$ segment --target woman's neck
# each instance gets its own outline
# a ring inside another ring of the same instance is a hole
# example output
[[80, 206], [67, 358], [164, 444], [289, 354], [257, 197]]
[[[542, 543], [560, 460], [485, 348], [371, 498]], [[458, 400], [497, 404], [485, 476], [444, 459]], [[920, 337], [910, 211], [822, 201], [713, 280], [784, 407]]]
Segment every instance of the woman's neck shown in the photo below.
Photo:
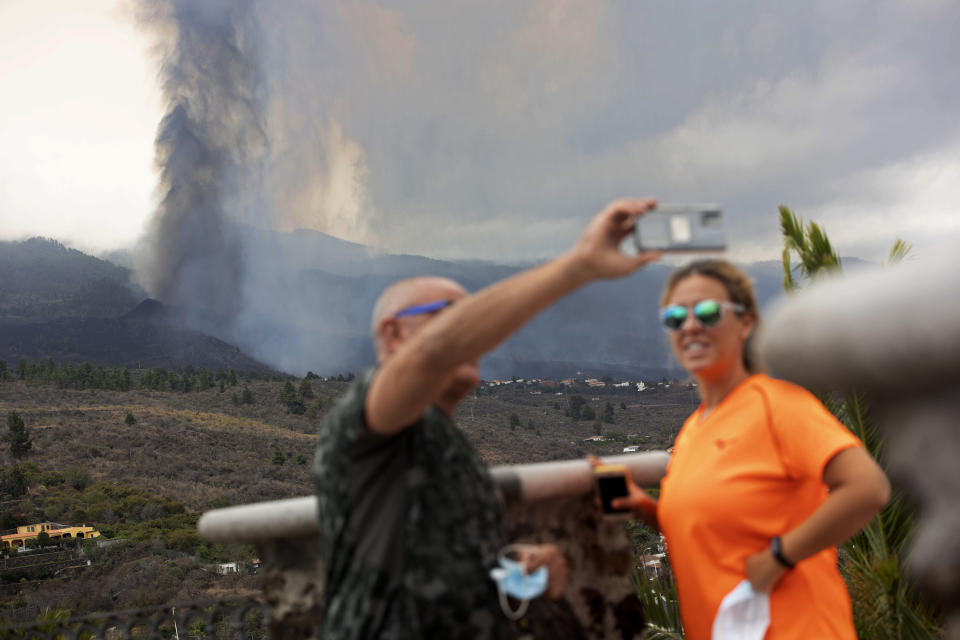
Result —
[[712, 411], [728, 396], [730, 392], [751, 375], [741, 364], [715, 377], [697, 377], [704, 406], [704, 415]]

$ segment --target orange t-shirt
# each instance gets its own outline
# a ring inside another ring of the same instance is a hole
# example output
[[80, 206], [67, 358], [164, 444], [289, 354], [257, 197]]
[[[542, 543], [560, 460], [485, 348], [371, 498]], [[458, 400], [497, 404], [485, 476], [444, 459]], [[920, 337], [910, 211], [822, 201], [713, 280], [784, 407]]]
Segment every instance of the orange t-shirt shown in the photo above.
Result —
[[[667, 542], [678, 591], [682, 618], [687, 640], [709, 640], [714, 618], [723, 597], [745, 578], [745, 563], [747, 556], [769, 548], [770, 540], [800, 525], [826, 500], [828, 491], [822, 479], [825, 466], [839, 451], [862, 444], [812, 394], [800, 387], [758, 373], [740, 384], [701, 422], [702, 406], [687, 419], [676, 439], [674, 452], [662, 484], [657, 516]], [[836, 548], [828, 548], [800, 562], [777, 582], [771, 594], [771, 624], [765, 640], [824, 638], [856, 640], [849, 596], [837, 567]]]

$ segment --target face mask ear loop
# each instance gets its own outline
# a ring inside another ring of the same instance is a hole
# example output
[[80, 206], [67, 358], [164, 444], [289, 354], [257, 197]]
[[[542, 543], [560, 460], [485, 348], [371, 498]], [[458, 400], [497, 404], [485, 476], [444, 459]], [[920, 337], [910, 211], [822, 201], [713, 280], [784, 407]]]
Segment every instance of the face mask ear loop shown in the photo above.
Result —
[[[512, 621], [516, 621], [522, 618], [526, 613], [529, 606], [529, 599], [522, 599], [518, 608], [514, 610], [511, 608], [505, 592], [498, 583], [497, 587], [501, 609], [506, 617]], [[500, 551], [499, 556], [503, 559], [508, 553], [515, 552], [521, 552], [531, 548], [531, 545], [517, 544], [511, 544], [503, 547]]]
[[508, 601], [506, 593], [498, 587], [499, 598], [500, 606], [505, 616], [512, 621], [516, 621], [522, 618], [526, 613], [530, 601], [526, 599], [520, 601], [520, 605], [516, 610], [512, 610]]

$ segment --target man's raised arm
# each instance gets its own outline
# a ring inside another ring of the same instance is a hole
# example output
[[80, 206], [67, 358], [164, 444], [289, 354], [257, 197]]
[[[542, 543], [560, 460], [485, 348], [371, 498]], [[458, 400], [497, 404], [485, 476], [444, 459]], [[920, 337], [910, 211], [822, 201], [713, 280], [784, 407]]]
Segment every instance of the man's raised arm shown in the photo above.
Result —
[[620, 244], [633, 230], [636, 218], [655, 206], [655, 200], [622, 199], [613, 202], [594, 218], [571, 250], [555, 259], [496, 283], [462, 299], [439, 315], [406, 341], [384, 362], [371, 383], [366, 400], [365, 415], [368, 428], [377, 433], [394, 433], [416, 422], [427, 408], [436, 401], [460, 366], [474, 362], [501, 343], [543, 309], [582, 286], [595, 280], [617, 278], [627, 275], [660, 256], [655, 252], [629, 256], [620, 251]]

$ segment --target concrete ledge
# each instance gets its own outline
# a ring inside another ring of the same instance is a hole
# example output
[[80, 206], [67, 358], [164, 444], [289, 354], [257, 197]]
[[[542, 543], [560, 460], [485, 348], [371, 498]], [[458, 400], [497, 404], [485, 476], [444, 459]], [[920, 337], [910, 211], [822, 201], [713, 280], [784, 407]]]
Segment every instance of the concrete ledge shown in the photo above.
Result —
[[[593, 490], [593, 475], [585, 458], [541, 463], [494, 467], [491, 472], [506, 500], [530, 501], [563, 496], [574, 496], [588, 493]], [[665, 474], [670, 455], [664, 451], [652, 451], [640, 453], [603, 457], [605, 463], [627, 465], [632, 477], [639, 485], [656, 487]]]
[[[216, 542], [256, 543], [279, 538], [294, 538], [315, 535], [318, 531], [317, 500], [312, 496], [296, 498], [217, 509], [204, 513], [198, 523], [198, 533], [205, 539]], [[561, 496], [576, 496], [592, 491], [592, 475], [586, 459], [570, 460], [492, 468], [492, 474], [507, 501], [529, 501]], [[604, 462], [627, 465], [633, 477], [641, 486], [657, 486], [664, 473], [670, 456], [664, 450], [604, 457]]]
[[758, 335], [758, 349], [773, 374], [812, 389], [858, 388], [882, 391], [909, 392], [943, 384], [948, 379], [953, 385], [960, 376], [960, 297], [960, 263], [955, 256], [944, 256], [919, 262], [902, 264], [837, 278], [827, 278], [798, 293], [782, 298], [765, 314], [764, 327]]
[[198, 531], [201, 537], [214, 542], [229, 542], [252, 543], [281, 538], [294, 538], [312, 535], [318, 533], [317, 504], [314, 495], [296, 498], [216, 509], [203, 514], [198, 522]]

